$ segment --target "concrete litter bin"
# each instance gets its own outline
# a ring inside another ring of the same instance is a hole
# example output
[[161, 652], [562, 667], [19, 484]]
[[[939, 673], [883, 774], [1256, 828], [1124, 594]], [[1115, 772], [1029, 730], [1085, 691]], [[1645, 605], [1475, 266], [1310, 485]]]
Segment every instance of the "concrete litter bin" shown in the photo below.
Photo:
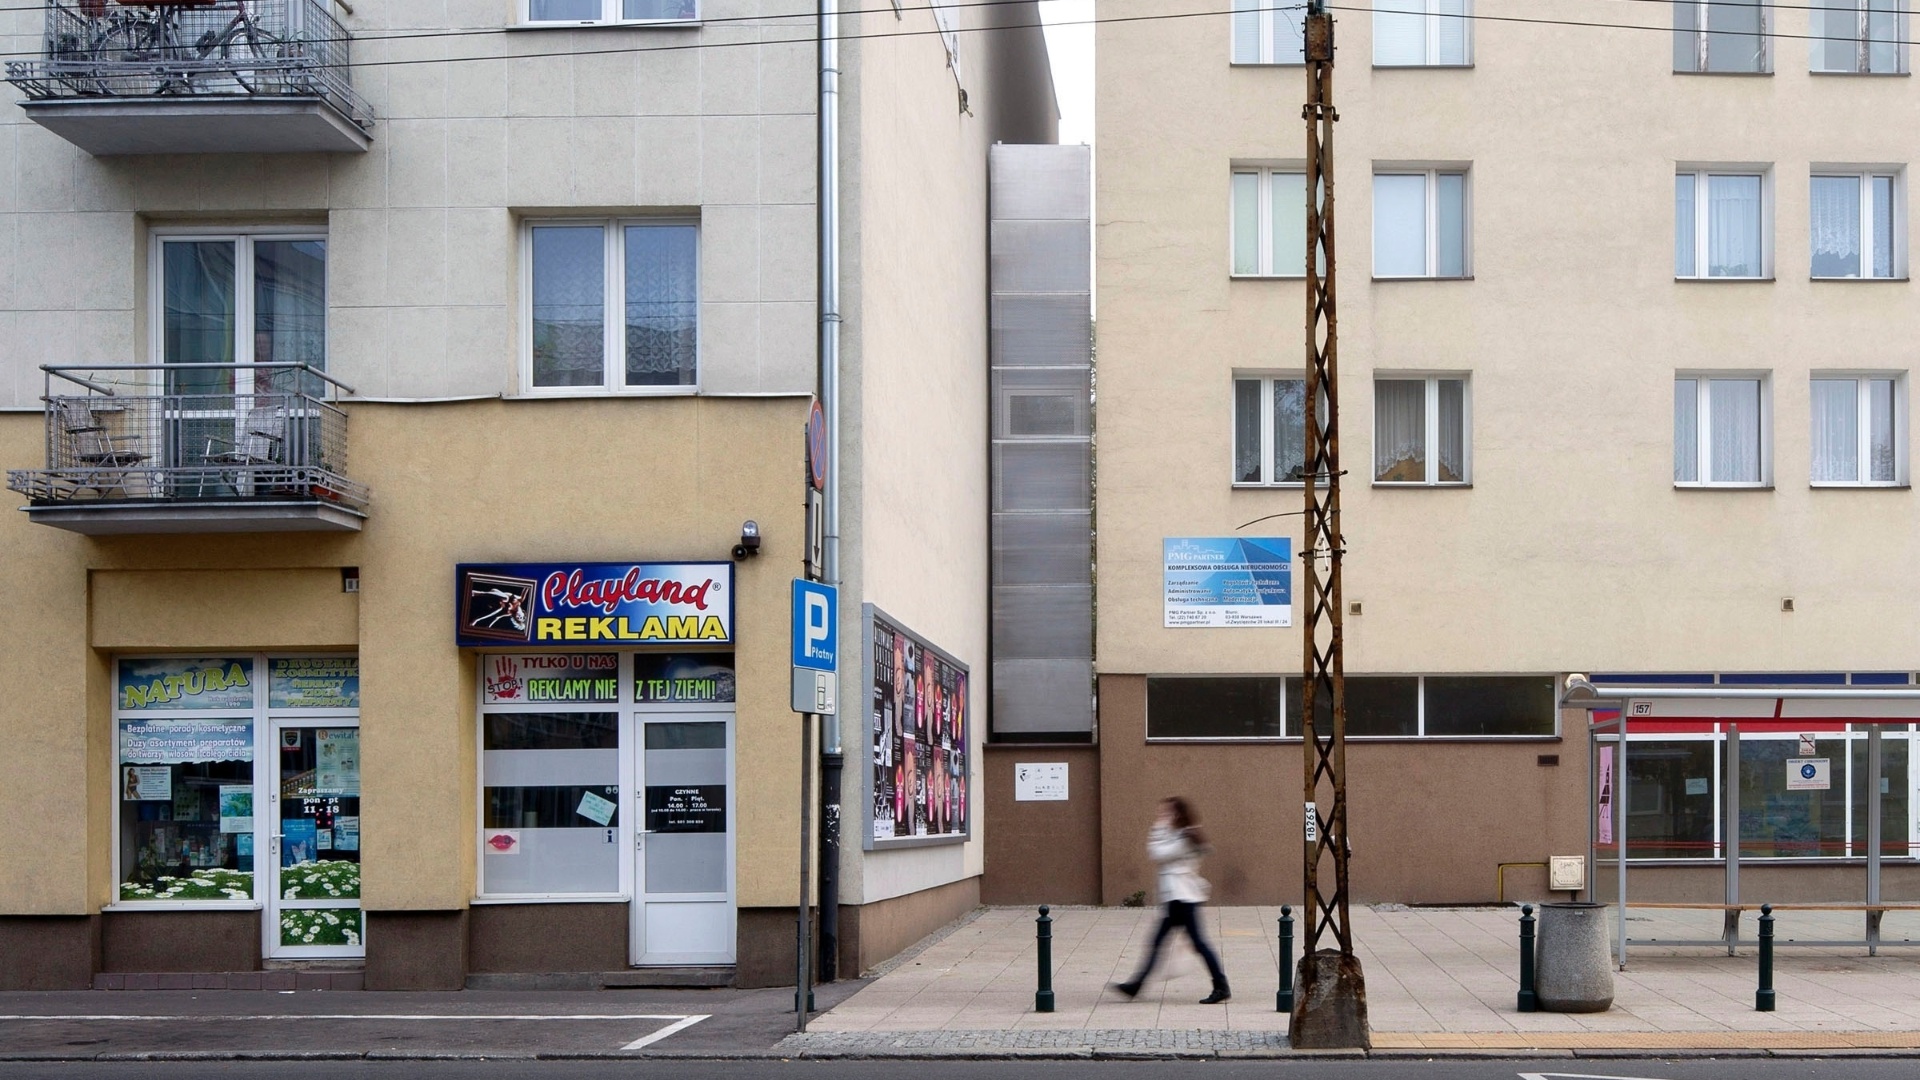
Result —
[[1570, 1013], [1598, 1012], [1610, 1009], [1614, 994], [1613, 968], [1608, 945], [1607, 905], [1593, 902], [1543, 903], [1540, 908], [1535, 985], [1540, 1010]]

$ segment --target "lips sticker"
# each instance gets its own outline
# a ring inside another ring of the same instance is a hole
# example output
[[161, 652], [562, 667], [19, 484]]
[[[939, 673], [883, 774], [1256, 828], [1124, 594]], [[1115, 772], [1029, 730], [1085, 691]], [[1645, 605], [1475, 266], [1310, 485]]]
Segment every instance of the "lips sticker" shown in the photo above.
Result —
[[492, 853], [502, 855], [517, 855], [520, 850], [520, 839], [518, 831], [512, 830], [503, 830], [489, 833], [483, 841]]

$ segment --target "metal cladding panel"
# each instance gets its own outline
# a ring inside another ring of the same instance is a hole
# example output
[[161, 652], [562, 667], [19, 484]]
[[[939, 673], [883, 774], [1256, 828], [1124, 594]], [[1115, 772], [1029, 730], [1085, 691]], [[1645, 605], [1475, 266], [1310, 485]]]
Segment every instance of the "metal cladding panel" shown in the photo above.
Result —
[[1032, 294], [996, 293], [991, 297], [991, 363], [997, 367], [1034, 367], [1047, 366], [1089, 368], [1091, 347], [1091, 301], [1089, 292]]
[[1002, 587], [1033, 585], [1092, 585], [1092, 547], [1091, 514], [1074, 510], [1068, 513], [996, 514], [993, 524], [993, 580]]
[[1082, 717], [1090, 717], [1093, 709], [1093, 664], [1086, 660], [999, 660], [993, 665], [993, 727], [996, 732], [1010, 734], [1041, 734], [1090, 731], [1090, 727], [1077, 727]]
[[997, 659], [1090, 659], [1092, 654], [1092, 586], [1019, 586], [997, 587], [993, 590], [995, 650]]
[[1085, 735], [1093, 730], [1092, 443], [1090, 153], [1086, 147], [994, 146], [990, 156], [992, 479], [993, 730], [1000, 733]]
[[1088, 291], [1091, 272], [1090, 222], [1083, 220], [993, 220], [990, 241], [992, 288], [996, 294], [1017, 292], [1075, 293]]

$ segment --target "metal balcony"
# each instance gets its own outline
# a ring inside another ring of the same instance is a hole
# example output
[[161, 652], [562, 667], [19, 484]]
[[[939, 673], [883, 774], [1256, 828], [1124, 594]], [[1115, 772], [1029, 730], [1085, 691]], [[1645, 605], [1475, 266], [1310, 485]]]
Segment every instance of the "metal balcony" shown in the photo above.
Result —
[[373, 112], [351, 87], [349, 33], [329, 14], [327, 0], [206, 0], [165, 4], [150, 0], [47, 0], [42, 58], [6, 63], [7, 78], [27, 95], [20, 105], [31, 119], [92, 154], [362, 152], [369, 149]]
[[331, 399], [333, 389], [352, 391], [309, 365], [198, 364], [159, 366], [46, 367], [46, 467], [8, 471], [8, 488], [29, 498], [25, 510], [34, 522], [90, 535], [360, 530], [369, 500], [368, 488], [347, 477], [347, 416]]

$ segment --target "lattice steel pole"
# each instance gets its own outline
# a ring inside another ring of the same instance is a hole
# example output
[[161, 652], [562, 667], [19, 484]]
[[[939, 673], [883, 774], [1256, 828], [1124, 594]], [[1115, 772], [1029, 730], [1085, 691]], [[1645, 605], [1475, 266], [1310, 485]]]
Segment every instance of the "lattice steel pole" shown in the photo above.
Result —
[[[1306, 330], [1305, 539], [1301, 556], [1304, 579], [1302, 741], [1305, 806], [1303, 950], [1289, 1034], [1295, 1048], [1364, 1047], [1370, 1046], [1363, 977], [1353, 949], [1349, 912], [1348, 837], [1345, 743], [1346, 709], [1343, 662], [1342, 556], [1338, 406], [1334, 158], [1333, 21], [1322, 0], [1310, 0], [1305, 27], [1307, 157], [1306, 161]], [[1317, 716], [1322, 701], [1330, 702], [1331, 730], [1322, 731]], [[1330, 857], [1332, 876], [1330, 886], [1322, 872]], [[1320, 946], [1329, 935], [1338, 948]]]

